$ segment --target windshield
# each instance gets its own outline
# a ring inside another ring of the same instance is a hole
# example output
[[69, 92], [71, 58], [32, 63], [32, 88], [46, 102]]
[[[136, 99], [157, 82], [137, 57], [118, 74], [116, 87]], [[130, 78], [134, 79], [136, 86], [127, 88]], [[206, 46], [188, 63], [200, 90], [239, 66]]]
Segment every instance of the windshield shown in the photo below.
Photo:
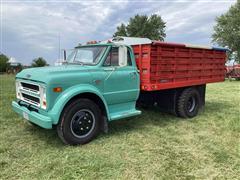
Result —
[[93, 65], [97, 64], [99, 61], [106, 48], [106, 46], [93, 46], [91, 47], [83, 47], [77, 48], [73, 50], [72, 51], [68, 56], [67, 58], [67, 62], [70, 63], [82, 64]]

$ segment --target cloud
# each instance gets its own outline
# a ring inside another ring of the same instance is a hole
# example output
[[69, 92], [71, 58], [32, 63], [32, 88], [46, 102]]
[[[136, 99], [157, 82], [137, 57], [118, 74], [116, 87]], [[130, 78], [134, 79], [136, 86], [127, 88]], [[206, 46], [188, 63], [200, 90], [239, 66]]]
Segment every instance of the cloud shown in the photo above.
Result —
[[167, 40], [174, 41], [193, 43], [199, 43], [209, 45], [211, 42], [211, 35], [213, 31], [213, 25], [214, 27], [216, 17], [227, 11], [234, 1], [200, 1], [193, 3], [188, 6], [184, 2], [178, 5], [185, 8], [177, 8], [180, 10], [175, 9], [174, 13], [169, 13], [165, 12], [166, 15], [164, 16], [167, 22], [167, 32], [168, 36]]
[[54, 63], [58, 57], [58, 37], [61, 36], [61, 48], [71, 48], [80, 43], [95, 39], [97, 40], [106, 39], [112, 36], [118, 25], [123, 22], [126, 23], [128, 19], [136, 14], [146, 14], [148, 15], [156, 13], [160, 15], [167, 23], [167, 41], [205, 44], [209, 44], [211, 41], [212, 28], [215, 22], [215, 18], [228, 10], [231, 5], [237, 1], [233, 0], [221, 0], [217, 1], [212, 0], [204, 1], [206, 0], [192, 1], [187, 0], [157, 1], [125, 1], [71, 1], [67, 2], [63, 1], [13, 1], [3, 2], [2, 7], [2, 30], [3, 36], [2, 40], [3, 48], [0, 50], [10, 56], [14, 57], [25, 64], [29, 64], [34, 57], [41, 56], [47, 59], [50, 64]]
[[[51, 53], [55, 59], [52, 59], [51, 63], [55, 62], [58, 52], [58, 37], [61, 36], [62, 46], [70, 48], [75, 46], [77, 43], [86, 41], [93, 37], [98, 29], [110, 15], [114, 11], [123, 8], [125, 3], [116, 2], [110, 3], [107, 5], [97, 2], [93, 3], [86, 2], [64, 3], [42, 3], [38, 2], [28, 3], [17, 2], [15, 3], [9, 3], [3, 4], [2, 20], [3, 20], [3, 51], [9, 52], [9, 56], [14, 56], [26, 62], [30, 62], [35, 56], [44, 56], [48, 57]], [[25, 48], [24, 53], [19, 51], [23, 45]], [[110, 35], [104, 31], [101, 33], [108, 37]], [[21, 54], [25, 54], [25, 56], [21, 56]]]

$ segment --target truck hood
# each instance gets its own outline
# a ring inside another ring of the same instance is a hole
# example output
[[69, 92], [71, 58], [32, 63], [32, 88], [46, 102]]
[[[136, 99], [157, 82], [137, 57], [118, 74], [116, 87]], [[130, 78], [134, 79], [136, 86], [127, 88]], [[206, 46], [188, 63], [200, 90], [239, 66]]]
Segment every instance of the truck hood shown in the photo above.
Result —
[[39, 82], [48, 83], [52, 80], [60, 79], [62, 76], [62, 78], [67, 76], [70, 75], [76, 74], [80, 72], [82, 73], [84, 72], [88, 72], [90, 68], [91, 70], [93, 67], [77, 65], [63, 65], [61, 66], [51, 66], [47, 67], [31, 68], [22, 70], [21, 72], [16, 75], [16, 78], [20, 78], [22, 79], [35, 81]]

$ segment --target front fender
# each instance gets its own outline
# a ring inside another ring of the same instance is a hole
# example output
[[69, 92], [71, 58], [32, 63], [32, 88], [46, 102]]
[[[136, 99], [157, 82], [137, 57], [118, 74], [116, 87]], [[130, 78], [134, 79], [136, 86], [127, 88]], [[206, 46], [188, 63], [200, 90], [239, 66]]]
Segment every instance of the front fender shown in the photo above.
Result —
[[109, 120], [109, 112], [107, 104], [104, 98], [99, 90], [95, 87], [91, 85], [87, 84], [82, 84], [80, 85], [76, 85], [69, 88], [64, 91], [56, 100], [54, 105], [50, 111], [49, 114], [51, 116], [53, 123], [53, 124], [57, 124], [59, 120], [61, 113], [63, 109], [69, 100], [75, 96], [84, 93], [92, 93], [96, 95], [103, 101], [107, 113], [107, 117]]

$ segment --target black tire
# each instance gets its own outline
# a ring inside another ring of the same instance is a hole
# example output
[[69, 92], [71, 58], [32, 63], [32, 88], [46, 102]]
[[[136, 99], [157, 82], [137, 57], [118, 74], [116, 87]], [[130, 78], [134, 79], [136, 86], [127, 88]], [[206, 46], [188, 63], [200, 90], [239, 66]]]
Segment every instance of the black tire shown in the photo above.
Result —
[[198, 113], [200, 106], [200, 96], [198, 91], [194, 88], [190, 88], [183, 90], [183, 91], [179, 97], [177, 107], [178, 112], [177, 113], [180, 117], [185, 118], [190, 118], [195, 117]]
[[77, 99], [69, 104], [66, 108], [64, 108], [62, 115], [59, 122], [57, 126], [57, 131], [58, 135], [62, 141], [66, 144], [72, 145], [85, 144], [89, 142], [97, 136], [99, 132], [100, 126], [100, 122], [102, 118], [100, 108], [92, 101], [88, 99]]

